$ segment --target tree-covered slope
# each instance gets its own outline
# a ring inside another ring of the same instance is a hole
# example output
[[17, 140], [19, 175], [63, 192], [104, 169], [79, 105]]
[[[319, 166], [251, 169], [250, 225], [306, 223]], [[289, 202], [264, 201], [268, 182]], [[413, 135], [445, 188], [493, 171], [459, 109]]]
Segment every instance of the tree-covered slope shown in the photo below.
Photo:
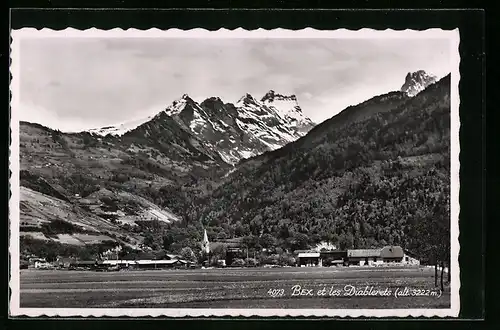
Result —
[[450, 77], [447, 76], [413, 98], [397, 92], [376, 97], [355, 107], [351, 107], [336, 116], [317, 126], [304, 137], [276, 151], [267, 153], [244, 162], [217, 188], [208, 194], [195, 198], [187, 194], [183, 198], [165, 201], [165, 205], [182, 214], [187, 222], [202, 222], [213, 236], [220, 238], [246, 236], [258, 246], [260, 237], [267, 233], [277, 238], [280, 245], [292, 249], [301, 248], [321, 240], [329, 240], [343, 247], [367, 247], [388, 244], [399, 244], [406, 248], [418, 246], [419, 234], [417, 225], [422, 227], [440, 217], [449, 225], [450, 129]]

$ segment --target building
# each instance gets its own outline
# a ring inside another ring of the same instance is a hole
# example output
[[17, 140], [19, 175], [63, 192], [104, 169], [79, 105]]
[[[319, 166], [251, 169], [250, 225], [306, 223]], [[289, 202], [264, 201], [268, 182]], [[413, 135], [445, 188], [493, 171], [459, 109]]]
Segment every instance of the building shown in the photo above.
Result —
[[322, 260], [322, 265], [325, 266], [339, 265], [343, 265], [347, 263], [347, 251], [345, 250], [340, 250], [334, 249], [336, 250], [321, 251], [320, 253], [320, 257]]
[[183, 258], [182, 256], [174, 254], [168, 254], [168, 253], [164, 255], [163, 259], [168, 260], [182, 260]]
[[386, 264], [411, 265], [420, 265], [419, 261], [414, 257], [409, 254], [404, 252], [400, 246], [387, 246], [379, 249], [354, 249], [342, 250], [320, 251], [298, 250], [294, 252], [297, 254], [297, 266], [329, 266], [338, 265], [377, 266]]
[[297, 254], [297, 266], [317, 266], [321, 267], [323, 266], [342, 265], [346, 263], [347, 259], [347, 250], [342, 250], [312, 251], [299, 250], [294, 252]]
[[39, 264], [44, 263], [46, 262], [45, 258], [41, 258], [34, 256], [30, 256], [28, 259], [28, 268], [36, 268], [36, 265], [41, 265]]
[[320, 253], [318, 252], [299, 252], [298, 254], [297, 261], [297, 265], [300, 267], [306, 267], [317, 266], [321, 267], [322, 265], [322, 260], [320, 257]]
[[402, 263], [406, 265], [416, 266], [420, 265], [420, 261], [411, 253], [407, 251], [404, 251], [404, 255]]
[[347, 252], [347, 261], [349, 265], [359, 265], [359, 266], [380, 264], [382, 262], [381, 253], [381, 249], [348, 249]]
[[387, 246], [383, 248], [382, 248], [380, 252], [380, 256], [382, 259], [384, 263], [402, 263], [404, 259], [404, 253], [403, 249], [399, 246]]
[[35, 261], [34, 264], [35, 269], [51, 269], [55, 267], [50, 263], [45, 261]]
[[56, 267], [61, 268], [68, 268], [72, 265], [71, 264], [75, 262], [75, 260], [74, 258], [64, 257], [59, 257], [55, 263], [54, 264]]
[[236, 247], [236, 244], [231, 245], [226, 245], [226, 254], [225, 263], [227, 266], [231, 266], [236, 259], [246, 259], [246, 249]]
[[171, 259], [167, 260], [106, 260], [102, 261], [102, 265], [106, 265], [109, 267], [113, 266], [117, 266], [121, 268], [142, 269], [157, 269], [172, 268], [186, 266], [191, 263], [187, 261], [179, 259]]
[[113, 267], [133, 269], [156, 269], [175, 268], [179, 268], [186, 267], [192, 264], [192, 262], [182, 259], [176, 255], [167, 255], [166, 259], [156, 260], [145, 259], [135, 260], [104, 260], [98, 263], [106, 267]]

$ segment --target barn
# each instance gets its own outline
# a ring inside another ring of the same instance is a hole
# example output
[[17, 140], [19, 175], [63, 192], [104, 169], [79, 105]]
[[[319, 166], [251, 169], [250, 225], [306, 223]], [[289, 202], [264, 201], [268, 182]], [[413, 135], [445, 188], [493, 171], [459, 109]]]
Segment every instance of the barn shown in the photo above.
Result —
[[381, 262], [381, 249], [348, 249], [347, 252], [348, 265], [355, 265], [364, 266], [373, 265], [377, 264]]
[[387, 246], [383, 248], [382, 248], [380, 252], [380, 256], [382, 259], [384, 263], [402, 263], [403, 261], [404, 253], [403, 249], [399, 246]]
[[297, 260], [298, 258], [297, 264], [299, 267], [314, 266], [322, 266], [322, 260], [320, 257], [320, 253], [318, 252], [299, 252], [298, 255]]
[[412, 265], [419, 265], [419, 261], [408, 253], [404, 252], [400, 246], [384, 246], [386, 247], [375, 249], [352, 249], [344, 250], [322, 251], [318, 252], [305, 250], [295, 251], [298, 259], [297, 266], [322, 266], [339, 265], [376, 266], [387, 264]]

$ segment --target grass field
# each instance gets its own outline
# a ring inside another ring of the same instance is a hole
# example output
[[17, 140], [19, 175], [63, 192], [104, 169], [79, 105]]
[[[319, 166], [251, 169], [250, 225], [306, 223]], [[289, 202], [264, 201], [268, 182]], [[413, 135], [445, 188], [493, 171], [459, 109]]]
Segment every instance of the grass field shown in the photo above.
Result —
[[[449, 287], [439, 296], [433, 296], [434, 289], [434, 272], [428, 268], [350, 268], [283, 268], [168, 270], [107, 272], [22, 270], [20, 279], [21, 283], [20, 301], [21, 307], [56, 308], [105, 308], [138, 307], [173, 308], [327, 308], [331, 309], [362, 308], [366, 309], [381, 308], [450, 308]], [[387, 296], [356, 295], [345, 295], [346, 284], [364, 290], [367, 285], [375, 290], [390, 290], [391, 294]], [[409, 289], [409, 296], [395, 297], [394, 293], [398, 288], [400, 293], [405, 287]], [[302, 293], [310, 295], [299, 296], [296, 285], [300, 285]], [[327, 295], [318, 295], [318, 291], [324, 288]], [[417, 292], [421, 296], [412, 296], [414, 289], [422, 290]]]

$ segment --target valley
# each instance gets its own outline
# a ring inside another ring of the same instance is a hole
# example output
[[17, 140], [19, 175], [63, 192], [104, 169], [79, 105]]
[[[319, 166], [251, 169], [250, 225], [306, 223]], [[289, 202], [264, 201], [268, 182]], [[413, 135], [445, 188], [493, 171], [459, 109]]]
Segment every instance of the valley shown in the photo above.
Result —
[[[202, 231], [206, 229], [211, 241], [223, 242], [214, 254], [225, 254], [224, 242], [230, 240], [241, 242], [252, 252], [265, 249], [290, 253], [324, 241], [332, 242], [341, 248], [369, 248], [375, 246], [396, 244], [415, 251], [421, 259], [433, 257], [449, 258], [435, 235], [449, 232], [450, 102], [450, 75], [437, 82], [417, 74], [418, 86], [377, 96], [346, 109], [316, 126], [302, 112], [294, 95], [286, 96], [270, 91], [259, 100], [247, 94], [233, 105], [214, 96], [199, 103], [184, 95], [155, 116], [131, 123], [76, 133], [66, 133], [32, 123], [20, 122], [20, 152], [21, 206], [20, 223], [22, 256], [80, 254], [90, 258], [114, 245], [124, 246], [123, 253], [178, 252], [188, 247], [199, 255]], [[421, 249], [423, 239], [433, 242]]]

